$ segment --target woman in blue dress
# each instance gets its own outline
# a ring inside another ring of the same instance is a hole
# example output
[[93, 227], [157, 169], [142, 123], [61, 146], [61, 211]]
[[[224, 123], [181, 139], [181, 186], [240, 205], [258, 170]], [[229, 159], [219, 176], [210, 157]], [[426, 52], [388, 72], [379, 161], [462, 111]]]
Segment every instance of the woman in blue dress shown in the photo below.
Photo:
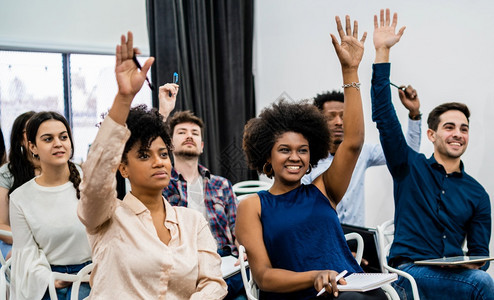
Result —
[[[345, 30], [341, 24], [340, 18], [335, 17], [341, 43], [331, 34], [332, 42], [342, 67], [344, 95], [344, 140], [339, 147], [330, 168], [309, 185], [301, 185], [301, 177], [329, 153], [329, 130], [323, 115], [310, 103], [290, 103], [281, 101], [262, 111], [258, 118], [251, 119], [245, 127], [243, 146], [250, 167], [275, 179], [270, 190], [251, 195], [239, 204], [236, 225], [236, 233], [240, 243], [245, 246], [253, 277], [261, 291], [260, 299], [313, 299], [321, 288], [326, 288], [325, 297], [338, 297], [335, 276], [346, 269], [349, 273], [362, 271], [349, 250], [336, 214], [335, 208], [345, 193], [364, 141], [364, 125], [358, 74], [358, 68], [363, 54], [366, 32], [358, 41], [358, 25], [355, 20], [352, 32], [350, 19], [347, 15]], [[339, 296], [343, 299], [387, 299], [380, 289], [365, 293], [344, 292]], [[344, 278], [338, 282], [344, 284]]]

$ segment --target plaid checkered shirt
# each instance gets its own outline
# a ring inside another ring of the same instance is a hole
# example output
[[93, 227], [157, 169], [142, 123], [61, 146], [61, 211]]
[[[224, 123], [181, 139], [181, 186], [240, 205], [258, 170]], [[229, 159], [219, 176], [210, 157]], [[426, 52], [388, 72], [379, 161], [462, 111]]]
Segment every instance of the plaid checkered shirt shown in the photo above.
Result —
[[[234, 235], [237, 205], [237, 201], [230, 181], [220, 176], [212, 175], [208, 169], [201, 165], [198, 165], [199, 172], [203, 179], [203, 184], [204, 198], [210, 229], [217, 242], [218, 252], [221, 255], [233, 254], [237, 257], [238, 253], [235, 243], [235, 233]], [[163, 195], [171, 205], [188, 207], [187, 196], [187, 183], [181, 174], [180, 174], [172, 167], [172, 173], [168, 187], [163, 190]]]

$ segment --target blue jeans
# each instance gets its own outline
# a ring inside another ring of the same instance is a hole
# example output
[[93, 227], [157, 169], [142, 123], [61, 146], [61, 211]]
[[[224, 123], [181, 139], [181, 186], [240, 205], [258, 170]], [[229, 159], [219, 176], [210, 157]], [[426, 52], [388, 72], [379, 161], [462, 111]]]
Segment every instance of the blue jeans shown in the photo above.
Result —
[[[417, 284], [421, 300], [434, 299], [445, 299], [449, 300], [456, 299], [471, 299], [494, 300], [494, 282], [491, 276], [484, 271], [459, 268], [445, 268], [433, 266], [419, 266], [412, 263], [406, 263], [396, 267], [399, 269], [408, 273], [413, 276]], [[413, 298], [410, 282], [406, 278], [399, 276], [398, 280], [392, 283], [393, 286], [399, 294], [401, 299], [409, 300]]]
[[[51, 265], [52, 272], [66, 273], [71, 274], [75, 274], [81, 270], [85, 266], [92, 262], [90, 261], [81, 264], [75, 265], [57, 266]], [[59, 300], [70, 300], [71, 295], [72, 285], [60, 289], [56, 289], [57, 296]], [[83, 299], [89, 296], [91, 290], [89, 284], [84, 282], [85, 283], [81, 283], [79, 291], [78, 299]], [[43, 300], [50, 300], [49, 292], [48, 289], [42, 299]]]
[[3, 256], [5, 258], [9, 251], [10, 252], [12, 248], [12, 245], [10, 244], [8, 244], [0, 240], [0, 249], [1, 253]]

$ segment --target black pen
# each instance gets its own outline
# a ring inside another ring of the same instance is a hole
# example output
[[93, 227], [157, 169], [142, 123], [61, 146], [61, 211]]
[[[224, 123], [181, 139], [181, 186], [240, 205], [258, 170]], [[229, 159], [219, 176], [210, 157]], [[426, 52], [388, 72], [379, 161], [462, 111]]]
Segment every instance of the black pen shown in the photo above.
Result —
[[[141, 70], [142, 68], [138, 60], [137, 59], [136, 55], [134, 52], [133, 58], [132, 58], [138, 69]], [[146, 75], [146, 80], [151, 90], [154, 90], [154, 87], [147, 76]]]
[[390, 86], [391, 85], [405, 92], [406, 88], [404, 87], [400, 87], [390, 82]]

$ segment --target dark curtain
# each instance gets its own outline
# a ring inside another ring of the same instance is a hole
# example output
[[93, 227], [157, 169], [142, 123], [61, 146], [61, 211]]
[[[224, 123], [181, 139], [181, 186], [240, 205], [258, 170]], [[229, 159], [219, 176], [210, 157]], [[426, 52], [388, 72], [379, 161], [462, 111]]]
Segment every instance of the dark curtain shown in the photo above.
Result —
[[[180, 88], [175, 110], [190, 110], [205, 121], [204, 138], [205, 150], [199, 161], [214, 173], [225, 177], [234, 182], [256, 178], [255, 172], [249, 171], [241, 148], [243, 127], [248, 120], [255, 116], [254, 86], [252, 70], [253, 18], [253, 0], [194, 1], [190, 0], [147, 0], [148, 25], [151, 54], [156, 60], [152, 68], [152, 81], [158, 86], [172, 81], [173, 73], [178, 71]], [[153, 105], [158, 108], [158, 96], [156, 88], [153, 95]]]

